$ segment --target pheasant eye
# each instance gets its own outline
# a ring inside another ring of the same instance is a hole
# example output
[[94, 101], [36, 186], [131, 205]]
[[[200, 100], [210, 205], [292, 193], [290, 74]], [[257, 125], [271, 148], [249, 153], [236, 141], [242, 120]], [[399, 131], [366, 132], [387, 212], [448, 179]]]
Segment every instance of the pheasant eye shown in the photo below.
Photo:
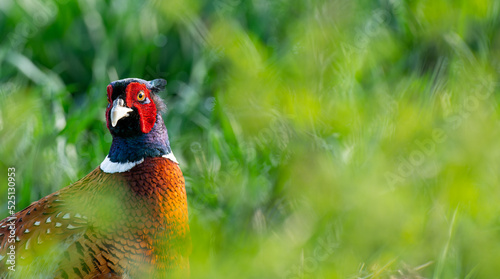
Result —
[[139, 101], [143, 101], [145, 99], [145, 95], [144, 91], [141, 90], [141, 92], [140, 90], [137, 96], [137, 100]]

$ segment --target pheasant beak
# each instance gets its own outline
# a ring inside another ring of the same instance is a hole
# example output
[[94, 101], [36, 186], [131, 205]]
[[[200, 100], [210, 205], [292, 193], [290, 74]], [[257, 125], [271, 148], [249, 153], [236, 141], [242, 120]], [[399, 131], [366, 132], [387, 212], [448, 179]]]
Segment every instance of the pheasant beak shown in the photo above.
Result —
[[130, 112], [134, 111], [132, 109], [125, 106], [125, 103], [123, 99], [119, 98], [118, 98], [114, 100], [110, 115], [111, 121], [112, 126], [115, 127], [118, 121], [123, 118], [128, 116]]

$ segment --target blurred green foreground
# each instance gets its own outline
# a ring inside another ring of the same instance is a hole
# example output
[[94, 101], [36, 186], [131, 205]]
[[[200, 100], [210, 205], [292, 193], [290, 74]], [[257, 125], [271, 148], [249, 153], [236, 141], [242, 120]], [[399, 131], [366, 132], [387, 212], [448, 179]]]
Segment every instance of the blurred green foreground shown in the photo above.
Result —
[[175, 0], [171, 1], [77, 0], [0, 0], [0, 219], [7, 216], [7, 168], [16, 167], [17, 210], [83, 177], [104, 160], [112, 140], [105, 126], [106, 86], [110, 81], [126, 77], [165, 78], [169, 83], [163, 96], [169, 106], [165, 118], [173, 150], [186, 177], [193, 243], [192, 278], [496, 278], [500, 272], [500, 116], [498, 111], [500, 60], [500, 3], [496, 1], [395, 0], [355, 1]]

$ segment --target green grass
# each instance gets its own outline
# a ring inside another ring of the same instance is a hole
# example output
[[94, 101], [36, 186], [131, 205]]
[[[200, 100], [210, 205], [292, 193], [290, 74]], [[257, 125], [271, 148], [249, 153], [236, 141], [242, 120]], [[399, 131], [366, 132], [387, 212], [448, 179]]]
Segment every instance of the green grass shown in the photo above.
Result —
[[500, 271], [500, 217], [499, 195], [500, 137], [498, 105], [500, 6], [495, 1], [361, 1], [243, 1], [239, 0], [195, 1], [77, 1], [50, 0], [44, 1], [3, 1], [0, 10], [0, 178], [0, 216], [7, 216], [7, 167], [16, 167], [18, 210], [86, 175], [104, 159], [112, 142], [104, 121], [105, 87], [110, 81], [125, 77], [164, 78], [169, 82], [163, 96], [169, 106], [165, 118], [173, 150], [186, 177], [193, 244], [191, 262], [192, 278], [420, 278], [494, 278]]

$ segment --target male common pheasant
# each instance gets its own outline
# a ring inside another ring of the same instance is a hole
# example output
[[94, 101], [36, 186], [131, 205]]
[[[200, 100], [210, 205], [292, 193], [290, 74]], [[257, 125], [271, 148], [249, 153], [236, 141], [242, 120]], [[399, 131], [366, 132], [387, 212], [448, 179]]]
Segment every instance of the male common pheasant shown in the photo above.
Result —
[[0, 278], [186, 278], [189, 273], [189, 255], [191, 247], [188, 220], [187, 202], [184, 178], [170, 147], [167, 132], [161, 113], [166, 107], [157, 93], [165, 88], [166, 81], [162, 79], [147, 81], [140, 79], [130, 78], [112, 82], [107, 87], [108, 106], [106, 112], [107, 126], [113, 138], [109, 154], [95, 170], [77, 182], [37, 201], [18, 213], [0, 221]]

